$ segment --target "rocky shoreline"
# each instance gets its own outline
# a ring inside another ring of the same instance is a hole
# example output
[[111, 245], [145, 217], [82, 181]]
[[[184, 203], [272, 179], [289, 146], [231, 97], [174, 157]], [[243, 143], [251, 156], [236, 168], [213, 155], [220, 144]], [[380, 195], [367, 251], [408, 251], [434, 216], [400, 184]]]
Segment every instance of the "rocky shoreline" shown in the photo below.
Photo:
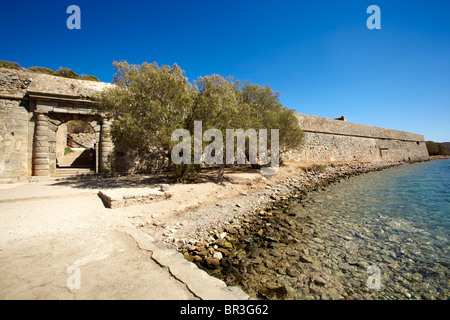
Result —
[[[376, 249], [385, 251], [378, 264], [398, 265], [396, 253], [385, 248], [373, 248], [377, 245], [371, 241], [368, 249], [351, 240], [364, 238], [366, 229], [356, 230], [346, 235], [346, 230], [340, 230], [333, 226], [334, 222], [324, 222], [306, 211], [296, 210], [296, 206], [304, 207], [310, 203], [316, 204], [322, 200], [311, 196], [326, 190], [327, 186], [360, 174], [384, 169], [401, 164], [350, 163], [341, 165], [316, 166], [312, 169], [306, 169], [275, 185], [266, 185], [266, 198], [259, 203], [249, 201], [251, 209], [244, 213], [239, 212], [217, 224], [215, 228], [197, 229], [192, 233], [183, 237], [169, 239], [185, 257], [210, 274], [223, 280], [229, 285], [240, 285], [251, 297], [259, 299], [424, 299], [444, 298], [432, 287], [419, 295], [401, 286], [386, 287], [385, 283], [389, 283], [386, 277], [392, 277], [392, 271], [385, 270], [381, 290], [369, 290], [366, 283], [368, 277], [367, 270], [369, 265], [367, 257]], [[399, 280], [408, 283], [422, 280], [422, 276], [416, 271]], [[237, 203], [236, 208], [248, 207]], [[356, 228], [352, 225], [347, 227]]]

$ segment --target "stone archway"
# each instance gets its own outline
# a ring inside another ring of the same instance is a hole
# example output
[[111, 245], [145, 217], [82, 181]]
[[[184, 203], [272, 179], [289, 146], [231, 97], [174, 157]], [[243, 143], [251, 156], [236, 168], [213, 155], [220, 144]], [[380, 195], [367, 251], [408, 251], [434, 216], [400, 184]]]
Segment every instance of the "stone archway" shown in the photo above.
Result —
[[32, 159], [33, 176], [51, 176], [55, 174], [56, 168], [56, 134], [58, 126], [72, 120], [82, 120], [91, 125], [95, 132], [96, 140], [96, 159], [95, 172], [109, 172], [111, 169], [111, 162], [113, 147], [110, 135], [110, 122], [92, 111], [93, 101], [84, 99], [79, 96], [74, 96], [44, 93], [42, 92], [28, 92], [29, 98], [34, 108], [34, 116], [35, 120]]
[[[100, 142], [101, 128], [101, 122], [95, 116], [91, 115], [68, 114], [60, 113], [48, 113], [49, 129], [49, 155], [50, 175], [54, 175], [56, 167], [57, 151], [57, 133], [60, 126], [73, 120], [80, 120], [85, 122], [90, 125], [93, 129], [95, 133], [95, 140]], [[98, 159], [97, 151], [98, 149], [96, 143], [93, 148], [96, 150], [95, 164], [94, 168], [97, 173], [99, 168], [97, 159]]]

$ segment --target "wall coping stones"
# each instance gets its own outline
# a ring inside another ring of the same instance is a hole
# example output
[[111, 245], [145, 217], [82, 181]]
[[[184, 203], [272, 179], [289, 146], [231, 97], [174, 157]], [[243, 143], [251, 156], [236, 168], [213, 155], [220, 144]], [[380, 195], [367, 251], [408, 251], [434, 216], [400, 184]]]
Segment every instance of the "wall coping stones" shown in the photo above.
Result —
[[296, 113], [296, 115], [299, 121], [300, 128], [305, 132], [312, 132], [317, 133], [338, 135], [359, 137], [380, 139], [395, 140], [420, 142], [424, 140], [424, 136], [419, 134], [396, 130], [389, 129], [373, 126], [355, 123], [322, 117]]

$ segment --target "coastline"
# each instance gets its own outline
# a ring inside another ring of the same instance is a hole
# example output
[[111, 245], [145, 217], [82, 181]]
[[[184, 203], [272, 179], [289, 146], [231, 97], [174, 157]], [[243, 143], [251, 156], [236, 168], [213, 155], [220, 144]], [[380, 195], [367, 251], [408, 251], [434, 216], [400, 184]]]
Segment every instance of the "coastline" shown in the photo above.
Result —
[[[278, 179], [263, 179], [259, 182], [260, 187], [252, 192], [240, 191], [238, 195], [220, 201], [220, 195], [216, 203], [203, 206], [184, 215], [178, 215], [178, 221], [174, 224], [167, 220], [162, 229], [168, 231], [160, 233], [158, 240], [175, 247], [184, 257], [212, 275], [223, 280], [229, 285], [238, 285], [251, 296], [258, 299], [378, 299], [383, 297], [368, 289], [363, 293], [347, 292], [323, 271], [318, 257], [312, 255], [310, 243], [313, 238], [315, 245], [324, 246], [317, 226], [310, 216], [296, 217], [301, 225], [293, 225], [291, 220], [284, 217], [295, 216], [285, 210], [293, 202], [313, 202], [321, 200], [307, 199], [312, 195], [325, 190], [327, 186], [360, 174], [381, 170], [409, 163], [366, 163], [334, 163], [312, 170], [309, 165], [297, 166], [289, 164]], [[288, 288], [277, 276], [286, 277], [302, 281], [308, 292], [297, 294]], [[359, 268], [365, 272], [369, 265], [362, 261], [353, 261], [348, 257], [342, 261], [341, 266], [346, 271]], [[232, 179], [230, 185], [246, 185], [250, 187], [254, 184], [250, 181], [238, 181]], [[302, 232], [301, 236], [292, 234], [292, 228], [300, 228]], [[270, 248], [271, 255], [258, 249], [262, 246]], [[403, 298], [412, 298], [411, 294], [402, 292]], [[292, 246], [297, 249], [289, 250]], [[255, 274], [263, 277], [254, 277]]]

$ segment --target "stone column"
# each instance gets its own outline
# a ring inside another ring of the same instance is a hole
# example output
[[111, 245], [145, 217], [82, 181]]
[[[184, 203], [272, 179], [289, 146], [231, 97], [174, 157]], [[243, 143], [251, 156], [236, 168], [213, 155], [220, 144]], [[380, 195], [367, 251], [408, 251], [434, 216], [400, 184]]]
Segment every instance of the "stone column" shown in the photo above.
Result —
[[36, 113], [36, 118], [34, 139], [33, 148], [33, 176], [50, 176], [49, 163], [49, 136], [48, 121], [47, 116], [43, 113]]
[[113, 144], [111, 139], [110, 132], [111, 122], [107, 120], [103, 120], [101, 125], [100, 142], [100, 152], [99, 163], [101, 172], [110, 172], [111, 170], [112, 153], [113, 149]]

